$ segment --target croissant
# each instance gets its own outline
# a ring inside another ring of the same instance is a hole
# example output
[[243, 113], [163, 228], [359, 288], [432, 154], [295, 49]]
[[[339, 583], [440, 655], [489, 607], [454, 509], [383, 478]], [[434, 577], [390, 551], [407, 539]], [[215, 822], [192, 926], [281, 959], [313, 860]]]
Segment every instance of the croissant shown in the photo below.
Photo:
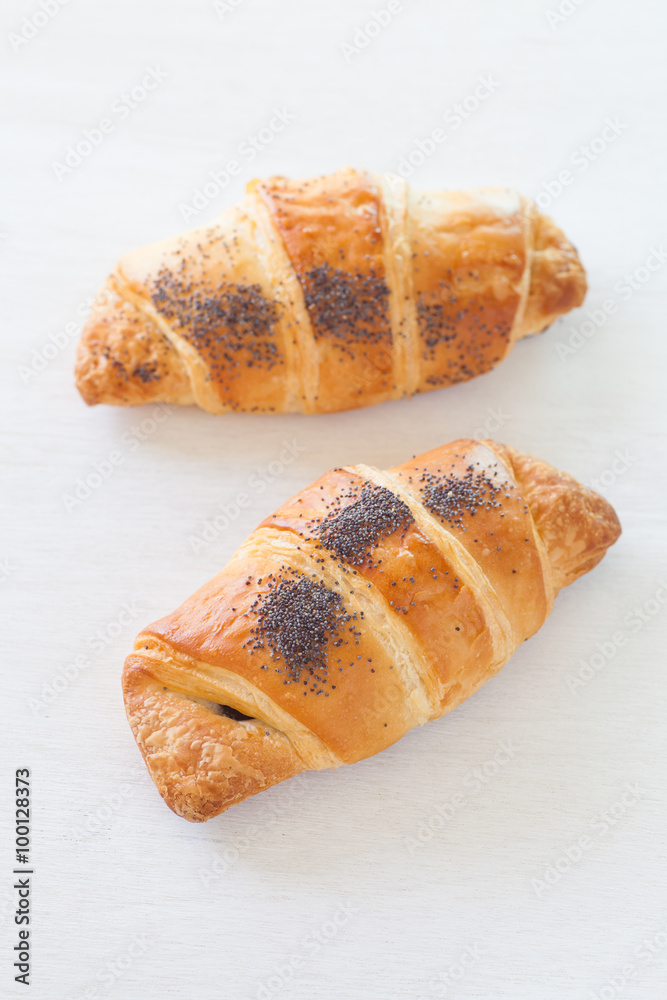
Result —
[[125, 255], [110, 278], [84, 329], [76, 362], [76, 382], [87, 404], [195, 403], [212, 414], [233, 411], [317, 413], [352, 409], [449, 385], [486, 372], [500, 362], [518, 339], [542, 331], [560, 315], [581, 304], [586, 290], [585, 274], [574, 248], [550, 219], [540, 214], [533, 203], [509, 190], [488, 188], [469, 192], [410, 193], [404, 181], [347, 169], [305, 182], [278, 177], [250, 183], [244, 201], [224, 212], [214, 224]]
[[170, 808], [189, 821], [205, 821], [250, 796], [304, 770], [334, 768], [379, 753], [411, 729], [452, 710], [499, 670], [516, 648], [543, 625], [558, 591], [594, 567], [621, 533], [616, 513], [604, 499], [544, 462], [492, 441], [460, 440], [383, 472], [364, 465], [333, 469], [281, 507], [249, 536], [223, 571], [172, 613], [141, 632], [124, 666], [123, 685], [128, 720], [154, 782]]

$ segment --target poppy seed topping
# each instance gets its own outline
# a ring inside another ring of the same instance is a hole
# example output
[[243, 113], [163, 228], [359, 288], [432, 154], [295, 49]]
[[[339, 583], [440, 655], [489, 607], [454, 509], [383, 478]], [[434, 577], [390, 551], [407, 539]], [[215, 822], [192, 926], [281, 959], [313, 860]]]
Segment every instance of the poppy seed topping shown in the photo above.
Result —
[[353, 503], [339, 511], [332, 512], [316, 527], [315, 532], [324, 547], [335, 554], [340, 561], [356, 567], [372, 559], [372, 551], [379, 542], [400, 529], [403, 533], [415, 520], [410, 510], [404, 502], [384, 487], [367, 482], [362, 488], [360, 496]]
[[333, 338], [345, 345], [360, 343], [377, 343], [391, 339], [388, 302], [389, 290], [383, 277], [378, 275], [372, 270], [367, 274], [351, 273], [325, 263], [307, 271], [301, 279], [304, 291], [305, 302], [309, 312], [316, 339]]
[[486, 471], [476, 471], [474, 465], [469, 465], [463, 478], [455, 475], [424, 473], [421, 478], [421, 491], [422, 501], [426, 507], [452, 527], [463, 527], [465, 516], [474, 517], [478, 510], [490, 510], [503, 507], [498, 497], [514, 487], [500, 482], [495, 482]]
[[239, 368], [256, 367], [271, 369], [283, 361], [275, 338], [275, 327], [280, 317], [280, 309], [276, 302], [266, 298], [259, 284], [240, 284], [221, 281], [216, 284], [194, 279], [187, 279], [163, 267], [154, 281], [151, 296], [153, 304], [159, 313], [176, 326], [180, 333], [197, 351], [206, 363], [210, 380], [226, 387], [233, 381]]
[[[253, 652], [268, 650], [271, 660], [282, 660], [286, 670], [284, 683], [301, 683], [309, 690], [320, 693], [328, 679], [328, 654], [330, 647], [339, 648], [348, 643], [347, 632], [354, 641], [361, 635], [351, 623], [357, 620], [356, 613], [350, 614], [345, 608], [342, 598], [323, 583], [294, 570], [285, 570], [280, 576], [268, 578], [269, 590], [257, 597], [251, 608], [258, 622], [251, 630], [254, 640], [251, 647]], [[282, 668], [276, 667], [276, 672], [283, 673]]]

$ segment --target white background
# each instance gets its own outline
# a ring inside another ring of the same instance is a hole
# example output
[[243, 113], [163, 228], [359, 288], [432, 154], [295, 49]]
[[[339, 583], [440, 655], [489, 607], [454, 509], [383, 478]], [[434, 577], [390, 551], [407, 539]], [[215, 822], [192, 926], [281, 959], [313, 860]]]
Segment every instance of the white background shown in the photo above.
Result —
[[[665, 6], [645, 0], [581, 0], [558, 22], [557, 2], [408, 2], [364, 49], [342, 51], [383, 2], [237, 0], [237, 8], [162, 0], [68, 3], [24, 44], [12, 39], [41, 8], [32, 0], [3, 4], [5, 207], [0, 221], [4, 318], [2, 380], [6, 467], [0, 554], [3, 604], [3, 814], [8, 822], [15, 768], [31, 768], [34, 801], [33, 982], [29, 992], [13, 983], [12, 823], [0, 857], [1, 995], [56, 1000], [88, 997], [337, 1000], [450, 997], [501, 999], [663, 998], [667, 959], [665, 868], [665, 522], [665, 264], [649, 276], [643, 264], [665, 242]], [[223, 565], [242, 539], [272, 508], [333, 465], [363, 461], [382, 467], [483, 429], [600, 487], [618, 510], [625, 534], [597, 569], [559, 597], [552, 617], [502, 672], [468, 703], [371, 760], [275, 787], [203, 826], [191, 826], [166, 809], [146, 773], [124, 717], [119, 682], [123, 659], [140, 627], [168, 612]], [[422, 188], [507, 184], [540, 199], [578, 247], [591, 280], [587, 303], [475, 382], [371, 409], [326, 417], [210, 415], [173, 408], [158, 426], [148, 409], [86, 408], [73, 387], [74, 324], [122, 252], [185, 229], [181, 208], [230, 158], [242, 161], [242, 173], [201, 211], [194, 224], [205, 223], [240, 196], [247, 179], [277, 173], [303, 177], [349, 165], [390, 171], [438, 126], [448, 137], [409, 179]], [[115, 128], [81, 164], [58, 181], [53, 165], [105, 116]], [[269, 122], [274, 108], [285, 108], [295, 119], [250, 163], [239, 145]], [[124, 119], [110, 109], [152, 66], [166, 74], [165, 81]], [[88, 498], [67, 511], [65, 497], [115, 449], [123, 462]], [[457, 129], [444, 114], [473, 93], [481, 76], [495, 80], [495, 91]], [[299, 454], [261, 493], [255, 485], [288, 441]], [[225, 504], [232, 524], [195, 553], [193, 543]], [[579, 166], [609, 117], [620, 134]], [[617, 308], [601, 326], [586, 320], [607, 299]], [[251, 504], [233, 516], [238, 492], [250, 493]], [[554, 181], [564, 169], [573, 181], [558, 194]], [[494, 759], [503, 744], [513, 753], [501, 766]], [[639, 268], [634, 293], [622, 282]]]

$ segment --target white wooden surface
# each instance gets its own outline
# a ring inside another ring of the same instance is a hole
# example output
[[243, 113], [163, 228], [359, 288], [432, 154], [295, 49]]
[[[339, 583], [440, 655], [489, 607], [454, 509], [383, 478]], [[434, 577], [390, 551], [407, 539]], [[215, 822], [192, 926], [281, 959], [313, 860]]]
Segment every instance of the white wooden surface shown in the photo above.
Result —
[[[36, 2], [12, 0], [3, 5], [5, 204], [0, 225], [4, 316], [2, 382], [6, 468], [2, 524], [3, 663], [2, 792], [9, 807], [14, 768], [31, 767], [34, 799], [33, 998], [297, 998], [492, 998], [496, 1000], [664, 998], [667, 961], [665, 868], [665, 519], [665, 262], [653, 272], [640, 270], [666, 242], [664, 7], [646, 0], [571, 0], [559, 22], [557, 0], [464, 3], [405, 0], [376, 38], [346, 58], [357, 32], [385, 2], [239, 0], [221, 5], [153, 0], [71, 1], [15, 51], [9, 37], [40, 9]], [[152, 786], [125, 722], [119, 687], [122, 660], [139, 628], [168, 611], [221, 567], [242, 539], [273, 506], [334, 464], [361, 461], [385, 466], [450, 439], [483, 430], [600, 486], [618, 510], [625, 534], [601, 566], [559, 598], [549, 623], [475, 699], [370, 761], [274, 788], [202, 827], [190, 826], [169, 813]], [[349, 164], [390, 171], [438, 126], [448, 137], [410, 178], [417, 187], [507, 184], [547, 201], [561, 170], [572, 180], [548, 207], [581, 251], [591, 283], [587, 305], [517, 351], [500, 369], [469, 384], [379, 408], [327, 417], [210, 417], [199, 411], [146, 412], [84, 406], [71, 384], [75, 337], [67, 334], [122, 251], [185, 229], [180, 208], [231, 158], [241, 160], [241, 172], [196, 217], [203, 223], [239, 196], [247, 179], [275, 172], [304, 176]], [[13, 980], [12, 836], [8, 826], [0, 896], [2, 997], [27, 995]], [[58, 181], [52, 165], [106, 116], [114, 127], [73, 172]], [[91, 496], [68, 512], [63, 497], [115, 449], [123, 460]], [[197, 553], [191, 540], [242, 491], [252, 502]], [[240, 144], [270, 122], [275, 107], [296, 116], [251, 162]], [[117, 102], [152, 68], [167, 77], [129, 114]], [[494, 91], [457, 127], [453, 107], [473, 94], [483, 76]], [[286, 441], [298, 454], [261, 488]], [[616, 309], [599, 328], [581, 324], [608, 299]], [[617, 282], [637, 271], [634, 292]]]

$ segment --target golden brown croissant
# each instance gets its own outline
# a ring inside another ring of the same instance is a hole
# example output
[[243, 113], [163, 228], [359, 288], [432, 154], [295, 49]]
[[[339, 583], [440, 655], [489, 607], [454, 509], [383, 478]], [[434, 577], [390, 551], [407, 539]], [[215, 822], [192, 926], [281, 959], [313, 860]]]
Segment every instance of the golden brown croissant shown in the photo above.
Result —
[[363, 759], [388, 747], [411, 729], [453, 709], [499, 670], [516, 648], [543, 624], [558, 591], [595, 566], [621, 533], [616, 514], [605, 500], [548, 464], [491, 441], [463, 440], [444, 446], [387, 471], [364, 466], [334, 469], [269, 516], [239, 549], [225, 569], [173, 613], [141, 632], [125, 665], [123, 679], [127, 716], [151, 775], [168, 806], [190, 821], [205, 821], [251, 795], [304, 770], [330, 768]]
[[541, 215], [532, 202], [506, 189], [425, 193], [410, 192], [404, 183], [348, 169], [306, 182], [279, 178], [250, 183], [245, 199], [209, 226], [125, 255], [112, 275], [83, 332], [76, 367], [76, 383], [86, 403], [138, 404], [158, 401], [197, 405], [215, 414], [227, 411], [328, 412], [365, 406], [459, 382], [487, 371], [504, 358], [518, 339], [545, 329], [556, 317], [582, 303], [586, 288], [585, 275], [574, 248], [549, 218]]

